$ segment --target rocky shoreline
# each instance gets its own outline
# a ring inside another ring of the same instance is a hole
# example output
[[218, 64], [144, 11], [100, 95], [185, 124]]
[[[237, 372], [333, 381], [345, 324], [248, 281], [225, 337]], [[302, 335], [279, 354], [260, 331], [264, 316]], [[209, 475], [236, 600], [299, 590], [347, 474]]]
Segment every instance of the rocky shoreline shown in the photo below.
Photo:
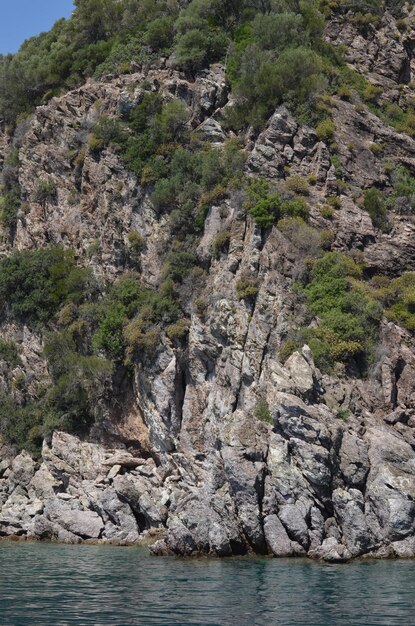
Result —
[[[413, 434], [415, 417], [399, 408], [382, 419], [368, 415], [341, 419], [333, 415], [325, 405], [306, 403], [287, 391], [278, 395], [278, 408], [273, 415], [273, 424], [256, 423], [242, 414], [223, 421], [220, 434], [221, 446], [209, 468], [200, 460], [178, 453], [145, 458], [123, 447], [116, 449], [84, 441], [72, 435], [55, 432], [49, 445], [44, 443], [41, 460], [35, 461], [25, 451], [15, 456], [7, 445], [0, 448], [0, 536], [31, 540], [53, 540], [66, 543], [148, 544], [153, 554], [230, 556], [250, 553], [269, 554], [279, 557], [302, 556], [339, 562], [362, 556], [380, 558], [415, 557], [415, 456]], [[287, 367], [293, 374], [302, 371], [303, 394], [312, 393], [318, 374], [305, 347], [303, 354], [295, 353]], [[203, 480], [195, 475], [204, 468]]]

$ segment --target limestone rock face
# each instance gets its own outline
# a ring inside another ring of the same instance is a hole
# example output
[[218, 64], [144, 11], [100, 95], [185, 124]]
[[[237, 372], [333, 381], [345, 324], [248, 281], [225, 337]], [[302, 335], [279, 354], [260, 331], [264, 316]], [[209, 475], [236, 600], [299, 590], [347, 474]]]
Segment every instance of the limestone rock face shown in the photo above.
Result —
[[[412, 334], [387, 319], [381, 321], [378, 353], [366, 379], [340, 369], [330, 374], [319, 371], [307, 344], [283, 361], [280, 351], [294, 315], [292, 284], [307, 270], [308, 256], [319, 245], [312, 237], [295, 245], [281, 229], [273, 228], [265, 235], [245, 211], [243, 194], [237, 190], [210, 205], [197, 251], [204, 272], [198, 308], [190, 291], [183, 308], [189, 323], [186, 349], [177, 346], [164, 332], [152, 363], [135, 365], [128, 388], [99, 409], [97, 422], [86, 440], [56, 431], [37, 460], [0, 442], [0, 538], [13, 536], [69, 542], [152, 543], [153, 554], [209, 554], [221, 556], [254, 552], [282, 557], [306, 555], [335, 562], [362, 556], [415, 556], [415, 344]], [[190, 80], [165, 66], [87, 84], [42, 106], [18, 128], [20, 151], [18, 177], [25, 202], [12, 237], [1, 237], [0, 252], [60, 244], [74, 249], [99, 279], [113, 281], [126, 270], [128, 234], [136, 230], [146, 241], [140, 257], [142, 278], [147, 286], [158, 287], [162, 275], [165, 249], [172, 236], [166, 217], [158, 215], [146, 190], [110, 146], [98, 157], [85, 149], [90, 131], [101, 116], [123, 116], [143, 97], [143, 84], [166, 99], [179, 97], [189, 110], [189, 127], [217, 148], [234, 135], [221, 125], [224, 107], [232, 106], [223, 66], [215, 65]], [[283, 183], [288, 174], [312, 179], [308, 197], [311, 225], [329, 232], [332, 248], [364, 260], [367, 275], [381, 273], [393, 277], [415, 267], [415, 218], [403, 210], [390, 210], [391, 230], [381, 233], [362, 206], [361, 189], [386, 185], [384, 162], [407, 166], [415, 173], [415, 139], [395, 131], [367, 107], [332, 96], [337, 166], [333, 164], [332, 149], [308, 126], [298, 123], [286, 107], [278, 107], [258, 137], [252, 130], [239, 137], [247, 154], [246, 175]], [[379, 29], [363, 34], [348, 20], [333, 20], [327, 27], [327, 40], [347, 46], [347, 63], [382, 88], [384, 102], [405, 104], [415, 95], [414, 15], [410, 13], [405, 35], [387, 13]], [[24, 377], [30, 395], [50, 380], [40, 335], [19, 324], [3, 323], [0, 337], [17, 342], [22, 364], [13, 369], [0, 360], [0, 392], [20, 394], [18, 380]], [[57, 197], [40, 205], [34, 200], [38, 179], [56, 184]], [[249, 275], [258, 289], [255, 301], [238, 298], [238, 282]], [[335, 194], [340, 202], [331, 221], [322, 216], [320, 209]], [[228, 250], [214, 255], [210, 252], [217, 236], [225, 231], [229, 237]], [[14, 140], [0, 134], [1, 165]], [[382, 145], [382, 159], [369, 148], [375, 142]], [[335, 171], [342, 169], [342, 182]]]

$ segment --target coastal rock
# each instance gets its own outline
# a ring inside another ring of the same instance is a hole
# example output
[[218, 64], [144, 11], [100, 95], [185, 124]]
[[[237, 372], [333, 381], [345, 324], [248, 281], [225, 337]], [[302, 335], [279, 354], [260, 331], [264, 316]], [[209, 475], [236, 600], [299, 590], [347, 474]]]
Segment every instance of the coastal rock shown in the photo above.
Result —
[[104, 528], [103, 520], [96, 512], [88, 510], [82, 510], [75, 500], [74, 507], [58, 499], [54, 499], [46, 501], [44, 514], [46, 518], [62, 527], [65, 530], [84, 539], [89, 538], [95, 539], [99, 538]]

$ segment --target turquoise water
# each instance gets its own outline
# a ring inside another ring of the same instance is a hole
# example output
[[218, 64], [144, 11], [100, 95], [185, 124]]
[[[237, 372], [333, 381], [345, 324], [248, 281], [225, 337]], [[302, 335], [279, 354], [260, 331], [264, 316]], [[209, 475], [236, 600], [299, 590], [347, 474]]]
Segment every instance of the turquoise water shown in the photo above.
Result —
[[301, 626], [386, 625], [415, 626], [415, 561], [358, 562], [345, 565], [327, 565], [304, 561], [265, 559], [188, 560], [149, 557], [144, 549], [91, 546], [62, 546], [50, 544], [18, 544], [0, 543], [0, 626], [117, 626], [140, 625]]

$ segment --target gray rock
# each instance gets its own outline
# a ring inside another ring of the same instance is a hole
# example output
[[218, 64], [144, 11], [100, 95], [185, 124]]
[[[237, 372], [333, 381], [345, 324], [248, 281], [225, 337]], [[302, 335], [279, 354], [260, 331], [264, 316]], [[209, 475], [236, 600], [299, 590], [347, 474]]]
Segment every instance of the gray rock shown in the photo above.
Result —
[[279, 509], [278, 516], [280, 520], [283, 524], [289, 536], [295, 541], [301, 544], [304, 548], [308, 549], [309, 541], [308, 526], [305, 520], [304, 513], [301, 506], [294, 504], [288, 504], [283, 506]]
[[268, 548], [276, 557], [288, 557], [294, 555], [294, 549], [285, 529], [281, 522], [276, 515], [268, 515], [264, 521], [264, 532]]
[[72, 508], [69, 504], [57, 499], [51, 499], [46, 502], [45, 507], [45, 517], [63, 528], [63, 529], [80, 537], [96, 539], [100, 537], [104, 528], [104, 524], [102, 519], [96, 512], [88, 510], [83, 510], [79, 508]]

